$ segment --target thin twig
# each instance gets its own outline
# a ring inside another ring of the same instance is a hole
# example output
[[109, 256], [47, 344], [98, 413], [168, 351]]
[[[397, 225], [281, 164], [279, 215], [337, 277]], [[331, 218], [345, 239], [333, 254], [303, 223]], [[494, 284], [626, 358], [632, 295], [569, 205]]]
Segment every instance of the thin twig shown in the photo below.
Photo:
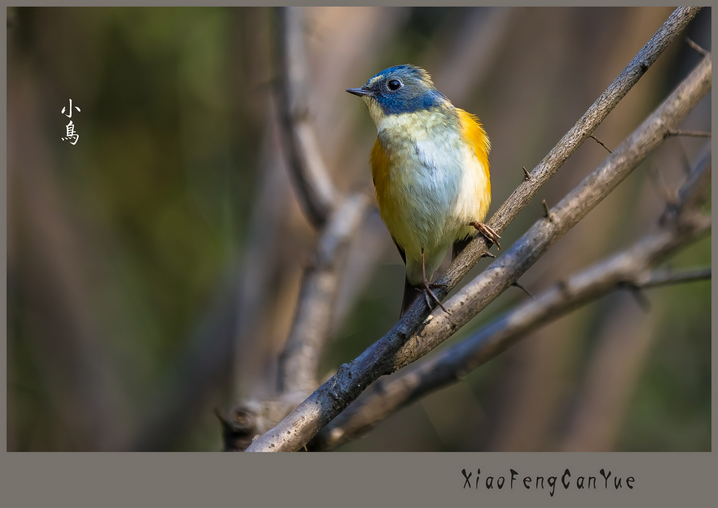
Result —
[[544, 200], [543, 198], [542, 203], [544, 210], [544, 217], [550, 221], [552, 222], [553, 220], [550, 212], [545, 199]]
[[712, 138], [712, 132], [702, 131], [694, 131], [674, 130], [670, 130], [666, 133], [670, 136], [696, 137]]
[[686, 41], [690, 47], [691, 47], [699, 53], [704, 57], [708, 55], [710, 53], [709, 52], [700, 46], [688, 37], [685, 37]]
[[512, 286], [516, 287], [523, 291], [526, 295], [533, 299], [534, 298], [528, 291], [524, 286], [519, 283], [515, 281], [515, 282], [512, 283]]
[[641, 289], [646, 289], [695, 281], [706, 280], [711, 280], [711, 267], [683, 271], [676, 273], [669, 270], [657, 270], [651, 273], [650, 277], [640, 283]]
[[711, 172], [711, 154], [710, 150], [706, 150], [695, 171], [690, 172], [685, 183], [679, 191], [676, 200], [668, 205], [659, 219], [659, 225], [663, 225], [667, 222], [675, 220], [682, 212], [683, 208], [694, 209], [699, 202], [703, 202], [704, 197], [710, 188]]
[[[422, 302], [413, 305], [392, 330], [353, 361], [340, 367], [335, 375], [303, 402], [278, 425], [252, 443], [247, 451], [285, 451], [298, 450], [325, 425], [334, 418], [372, 382], [382, 375], [396, 369], [395, 357], [397, 351], [413, 337], [428, 315]], [[492, 218], [489, 224], [499, 235], [553, 174], [557, 171], [654, 62], [665, 48], [695, 15], [699, 8], [677, 8], [649, 42], [587, 112], [533, 171], [531, 181], [523, 182]], [[488, 246], [486, 240], [473, 240], [437, 282], [443, 286], [436, 290], [440, 298], [444, 297], [480, 258]], [[701, 74], [708, 68], [707, 75], [692, 73], [691, 78], [701, 83], [697, 88], [704, 92], [710, 81], [710, 62], [700, 65]], [[681, 106], [693, 105], [696, 93], [685, 89]], [[666, 126], [660, 129], [661, 136], [681, 115], [666, 119]], [[532, 262], [541, 255], [540, 248], [530, 252]], [[491, 301], [509, 286], [505, 284], [501, 289], [484, 301]], [[514, 281], [520, 274], [518, 270], [511, 274]], [[428, 321], [424, 329], [432, 324], [435, 320]], [[472, 307], [473, 315], [479, 311]], [[451, 324], [444, 318], [440, 322]]]
[[524, 174], [524, 181], [528, 181], [531, 180], [531, 176], [525, 166], [522, 166], [522, 167]]
[[598, 143], [607, 150], [609, 154], [613, 152], [600, 140], [595, 136], [593, 135], [588, 136]]

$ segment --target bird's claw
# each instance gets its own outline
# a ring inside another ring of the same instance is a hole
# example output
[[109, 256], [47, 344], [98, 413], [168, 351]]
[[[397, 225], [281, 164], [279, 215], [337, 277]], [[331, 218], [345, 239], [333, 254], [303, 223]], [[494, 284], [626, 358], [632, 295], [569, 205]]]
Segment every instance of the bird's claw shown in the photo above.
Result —
[[477, 221], [474, 221], [469, 224], [472, 226], [489, 241], [497, 246], [500, 251], [501, 247], [499, 242], [500, 236], [492, 228], [485, 224]]
[[446, 309], [432, 290], [432, 286], [436, 288], [445, 286], [442, 284], [435, 284], [429, 283], [429, 281], [425, 279], [423, 283], [424, 290], [423, 291], [424, 296], [427, 306], [431, 311], [432, 307], [429, 298], [430, 296], [442, 310], [448, 314], [451, 313]]

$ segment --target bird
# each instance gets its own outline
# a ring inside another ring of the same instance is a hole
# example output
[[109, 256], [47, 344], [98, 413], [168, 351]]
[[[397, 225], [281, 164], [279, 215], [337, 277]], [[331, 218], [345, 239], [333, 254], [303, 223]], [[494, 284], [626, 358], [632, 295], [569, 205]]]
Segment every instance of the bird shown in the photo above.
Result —
[[491, 200], [491, 188], [489, 166], [490, 141], [478, 117], [454, 106], [435, 86], [429, 73], [421, 67], [405, 64], [390, 67], [373, 76], [362, 87], [345, 89], [349, 93], [362, 98], [377, 129], [377, 138], [370, 153], [370, 165], [380, 215], [407, 267], [401, 317], [423, 292], [427, 306], [432, 310], [431, 299], [446, 312], [444, 307], [431, 289], [438, 287], [429, 281], [452, 246], [452, 261], [478, 232], [500, 249], [499, 235], [483, 222], [488, 212]]

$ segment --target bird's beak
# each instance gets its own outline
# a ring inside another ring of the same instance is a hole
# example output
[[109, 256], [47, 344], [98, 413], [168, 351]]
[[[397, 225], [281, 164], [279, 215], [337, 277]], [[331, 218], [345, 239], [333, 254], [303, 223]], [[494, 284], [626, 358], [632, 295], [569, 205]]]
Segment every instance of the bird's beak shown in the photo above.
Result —
[[360, 87], [362, 88], [351, 88], [346, 90], [346, 92], [359, 96], [368, 96], [372, 95], [372, 92], [368, 89], [364, 87]]

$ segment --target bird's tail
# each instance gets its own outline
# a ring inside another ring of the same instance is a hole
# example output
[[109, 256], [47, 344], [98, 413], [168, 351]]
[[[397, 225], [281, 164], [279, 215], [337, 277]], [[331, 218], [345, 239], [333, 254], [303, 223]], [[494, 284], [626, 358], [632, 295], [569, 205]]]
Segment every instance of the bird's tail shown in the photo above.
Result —
[[409, 283], [408, 278], [406, 278], [405, 283], [403, 299], [400, 317], [402, 317], [411, 306], [414, 302], [421, 294], [421, 288], [413, 285]]

